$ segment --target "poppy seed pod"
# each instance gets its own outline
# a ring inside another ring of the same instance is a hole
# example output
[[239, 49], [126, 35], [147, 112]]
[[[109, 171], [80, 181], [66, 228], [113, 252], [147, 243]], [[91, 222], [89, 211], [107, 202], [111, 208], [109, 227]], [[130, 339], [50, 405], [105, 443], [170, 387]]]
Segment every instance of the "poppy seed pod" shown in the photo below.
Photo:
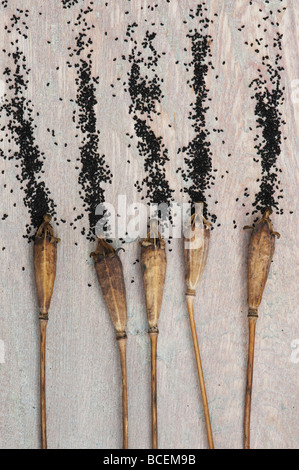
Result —
[[275, 248], [275, 235], [280, 235], [273, 231], [272, 223], [269, 218], [272, 209], [267, 209], [261, 219], [253, 229], [250, 239], [248, 251], [248, 299], [249, 313], [252, 315], [257, 315], [257, 310], [260, 304], [268, 276]]
[[123, 448], [128, 449], [128, 411], [127, 388], [126, 348], [126, 343], [127, 339], [126, 332], [127, 315], [126, 300], [126, 293], [122, 265], [121, 261], [117, 253], [120, 249], [116, 250], [102, 239], [99, 237], [97, 250], [90, 255], [94, 258], [97, 276], [113, 325], [116, 331], [116, 337], [119, 347], [121, 368], [122, 372], [122, 403], [123, 425]]
[[146, 302], [146, 306], [149, 328], [149, 333], [151, 344], [151, 389], [152, 433], [152, 449], [158, 449], [158, 429], [157, 406], [157, 343], [159, 330], [158, 329], [158, 322], [162, 305], [163, 295], [163, 290], [165, 281], [166, 269], [166, 260], [165, 243], [158, 230], [158, 224], [156, 220], [151, 220], [151, 230], [148, 234], [146, 239], [141, 242], [141, 264]]
[[122, 264], [117, 252], [120, 250], [116, 250], [102, 239], [99, 238], [97, 250], [91, 254], [95, 261], [95, 267], [98, 279], [112, 322], [117, 334], [117, 339], [121, 338], [126, 336], [127, 310], [126, 305], [126, 294]]
[[267, 208], [264, 214], [255, 227], [243, 227], [253, 229], [250, 239], [248, 253], [248, 309], [249, 332], [248, 352], [247, 375], [247, 379], [245, 397], [244, 420], [244, 449], [250, 449], [250, 431], [251, 403], [253, 380], [253, 372], [256, 324], [258, 316], [258, 308], [260, 304], [268, 276], [275, 248], [275, 235], [280, 236], [278, 233], [273, 231], [273, 227], [269, 217], [272, 212], [271, 208]]
[[36, 287], [40, 317], [40, 397], [41, 440], [41, 445], [42, 449], [47, 449], [46, 411], [46, 331], [48, 320], [48, 313], [51, 301], [56, 273], [57, 251], [57, 243], [61, 240], [54, 237], [54, 231], [50, 224], [51, 219], [51, 215], [45, 214], [43, 222], [37, 231], [34, 243], [34, 266]]
[[213, 437], [210, 419], [207, 396], [201, 360], [197, 334], [194, 313], [194, 302], [196, 291], [203, 274], [206, 265], [210, 238], [210, 224], [206, 221], [201, 212], [193, 214], [190, 224], [186, 227], [184, 235], [184, 250], [185, 272], [185, 280], [187, 287], [186, 298], [191, 331], [196, 361], [201, 392], [206, 425], [208, 444], [210, 449], [214, 449]]
[[201, 279], [206, 265], [210, 238], [210, 225], [201, 214], [194, 214], [191, 219], [191, 223], [186, 229], [184, 235], [184, 250], [185, 272], [185, 279], [187, 287], [187, 295], [195, 295], [196, 288], [197, 288]]
[[44, 221], [37, 231], [34, 243], [34, 263], [35, 279], [38, 302], [40, 313], [40, 317], [47, 320], [53, 291], [56, 273], [57, 251], [57, 244], [60, 240], [54, 237], [53, 229], [50, 224], [51, 219], [51, 215], [47, 214], [44, 217]]
[[158, 321], [161, 309], [163, 296], [163, 290], [165, 281], [166, 269], [166, 260], [165, 243], [160, 234], [159, 233], [157, 238], [146, 238], [141, 244], [141, 264], [144, 286], [145, 293], [147, 314], [149, 326], [149, 332], [158, 332]]

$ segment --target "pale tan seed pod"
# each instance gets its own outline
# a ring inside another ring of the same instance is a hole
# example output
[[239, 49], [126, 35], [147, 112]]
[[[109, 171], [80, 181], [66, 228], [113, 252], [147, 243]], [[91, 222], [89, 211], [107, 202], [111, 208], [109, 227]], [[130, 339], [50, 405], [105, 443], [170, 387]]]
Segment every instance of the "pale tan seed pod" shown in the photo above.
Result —
[[54, 237], [53, 229], [50, 224], [51, 215], [46, 214], [44, 217], [44, 221], [37, 231], [34, 243], [34, 261], [35, 279], [38, 303], [41, 318], [48, 319], [48, 313], [50, 306], [56, 273], [57, 251], [57, 244], [60, 240]]
[[210, 449], [214, 449], [213, 437], [210, 419], [207, 396], [201, 360], [196, 328], [194, 314], [194, 302], [196, 291], [202, 277], [206, 265], [210, 238], [210, 224], [206, 221], [201, 212], [194, 214], [191, 218], [191, 222], [185, 230], [184, 237], [185, 280], [187, 287], [186, 298], [191, 331], [195, 354], [204, 412], [206, 425], [208, 444]]
[[254, 348], [255, 346], [255, 333], [258, 314], [258, 308], [261, 302], [263, 293], [267, 280], [275, 248], [275, 235], [280, 237], [279, 233], [273, 231], [273, 227], [269, 217], [272, 212], [272, 208], [267, 208], [264, 214], [255, 227], [243, 227], [253, 229], [250, 239], [248, 253], [248, 309], [249, 332], [248, 352], [247, 379], [245, 396], [244, 419], [244, 449], [250, 449], [250, 430], [251, 408], [251, 402], [253, 382]]
[[272, 209], [267, 209], [263, 216], [253, 229], [250, 239], [248, 251], [248, 301], [249, 311], [252, 315], [257, 313], [258, 308], [261, 302], [263, 293], [269, 273], [270, 268], [275, 248], [275, 235], [280, 235], [273, 231], [272, 223], [269, 218]]
[[127, 388], [126, 348], [127, 335], [126, 334], [127, 313], [126, 300], [126, 293], [122, 265], [121, 261], [117, 253], [119, 250], [114, 250], [114, 248], [99, 237], [97, 250], [91, 254], [95, 262], [95, 267], [99, 283], [114, 327], [116, 331], [116, 337], [119, 347], [121, 368], [122, 372], [122, 408], [123, 446], [124, 450], [128, 448], [128, 411]]
[[151, 220], [151, 230], [148, 234], [146, 239], [141, 242], [141, 265], [144, 287], [149, 328], [149, 333], [151, 344], [151, 391], [152, 431], [152, 449], [158, 449], [158, 429], [157, 406], [157, 343], [159, 330], [158, 327], [158, 322], [161, 310], [163, 297], [163, 291], [165, 280], [167, 260], [166, 260], [165, 243], [158, 230], [158, 224], [156, 220]]
[[39, 324], [40, 322], [40, 408], [41, 430], [41, 445], [42, 449], [47, 449], [46, 411], [46, 331], [48, 320], [48, 313], [51, 301], [56, 273], [57, 251], [57, 244], [60, 240], [54, 236], [54, 231], [50, 224], [51, 219], [51, 215], [47, 214], [44, 217], [44, 221], [40, 226], [36, 234], [34, 244], [34, 266], [36, 287], [40, 316]]
[[143, 278], [145, 294], [147, 314], [149, 326], [149, 332], [158, 332], [158, 322], [162, 305], [164, 282], [165, 284], [166, 266], [167, 262], [166, 260], [165, 243], [160, 234], [160, 232], [157, 238], [149, 238], [149, 235], [141, 244], [141, 266]]
[[186, 228], [184, 236], [184, 250], [185, 272], [185, 280], [187, 287], [187, 294], [194, 295], [202, 277], [206, 265], [208, 253], [210, 237], [210, 225], [201, 214], [197, 214], [191, 217], [191, 224]]
[[102, 239], [99, 239], [97, 250], [91, 254], [95, 261], [95, 267], [99, 283], [114, 327], [116, 331], [117, 340], [126, 336], [127, 313], [126, 300], [126, 293], [122, 265], [121, 261], [117, 253], [120, 250], [116, 250]]

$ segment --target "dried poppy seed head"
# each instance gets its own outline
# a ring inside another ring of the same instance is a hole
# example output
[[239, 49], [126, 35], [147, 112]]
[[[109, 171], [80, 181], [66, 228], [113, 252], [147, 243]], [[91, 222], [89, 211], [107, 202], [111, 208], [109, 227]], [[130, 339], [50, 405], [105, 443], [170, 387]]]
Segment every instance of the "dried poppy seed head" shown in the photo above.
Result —
[[95, 261], [95, 267], [99, 283], [114, 327], [116, 331], [117, 339], [126, 338], [127, 309], [126, 306], [126, 293], [121, 260], [117, 254], [119, 250], [116, 250], [104, 240], [100, 238], [98, 241], [98, 246], [95, 252], [91, 253], [91, 255]]
[[248, 316], [257, 317], [258, 308], [261, 302], [263, 293], [268, 276], [275, 248], [275, 234], [278, 238], [280, 237], [279, 233], [273, 231], [273, 227], [269, 217], [272, 212], [271, 208], [266, 208], [262, 218], [257, 223], [255, 227], [243, 227], [246, 228], [252, 228], [252, 232], [249, 244], [248, 255], [248, 301], [249, 311]]
[[165, 283], [166, 268], [167, 260], [166, 262], [165, 243], [159, 232], [152, 238], [149, 237], [156, 234], [154, 233], [153, 226], [146, 239], [141, 242], [141, 264], [144, 286], [146, 302], [146, 306], [149, 326], [149, 333], [158, 333], [158, 321], [162, 304], [164, 283]]
[[203, 216], [201, 209], [195, 212], [191, 218], [191, 222], [186, 228], [184, 235], [184, 249], [185, 271], [185, 279], [187, 286], [186, 298], [191, 331], [197, 366], [199, 380], [202, 398], [209, 446], [210, 450], [214, 448], [213, 437], [208, 406], [208, 403], [202, 367], [194, 315], [194, 297], [205, 267], [207, 258], [210, 235], [210, 225]]
[[206, 221], [202, 214], [193, 214], [190, 225], [186, 228], [184, 236], [184, 249], [185, 271], [185, 280], [187, 287], [187, 295], [195, 295], [198, 286], [205, 268], [207, 259], [210, 236], [210, 223]]
[[103, 239], [99, 237], [96, 251], [91, 254], [95, 261], [95, 266], [98, 279], [110, 316], [111, 320], [116, 331], [116, 337], [119, 346], [122, 374], [122, 398], [123, 420], [123, 448], [128, 449], [128, 415], [127, 392], [126, 352], [126, 325], [127, 319], [126, 296], [122, 265], [121, 261], [117, 253], [120, 250], [116, 250]]
[[151, 227], [150, 231], [147, 235], [146, 239], [141, 242], [141, 264], [146, 302], [146, 306], [149, 328], [149, 333], [151, 344], [151, 372], [152, 424], [152, 449], [158, 449], [158, 431], [157, 408], [157, 343], [159, 330], [158, 327], [158, 322], [161, 310], [163, 297], [163, 291], [165, 280], [167, 260], [166, 262], [165, 243], [158, 229], [158, 222], [155, 220], [151, 220]]
[[55, 237], [53, 229], [50, 225], [51, 216], [47, 213], [44, 217], [44, 221], [40, 226], [36, 234], [34, 245], [34, 262], [35, 278], [38, 301], [41, 318], [48, 320], [48, 311], [49, 311], [56, 273], [57, 251], [57, 243], [61, 240]]

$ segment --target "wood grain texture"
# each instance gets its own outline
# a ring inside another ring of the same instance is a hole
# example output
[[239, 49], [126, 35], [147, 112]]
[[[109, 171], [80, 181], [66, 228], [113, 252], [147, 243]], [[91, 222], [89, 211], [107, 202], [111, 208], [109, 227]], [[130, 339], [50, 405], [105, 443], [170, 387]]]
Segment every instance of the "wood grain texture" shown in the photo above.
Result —
[[[57, 272], [47, 330], [47, 424], [48, 448], [122, 448], [122, 433], [116, 431], [121, 417], [121, 372], [114, 330], [97, 282], [96, 275], [89, 253], [96, 248], [79, 233], [88, 220], [81, 218], [75, 231], [68, 225], [75, 218], [73, 207], [80, 213], [83, 205], [78, 193], [76, 161], [79, 156], [80, 134], [71, 120], [74, 105], [70, 100], [76, 98], [75, 69], [67, 67], [68, 47], [73, 47], [76, 30], [72, 24], [85, 0], [66, 11], [59, 1], [35, 2], [24, 0], [21, 7], [30, 9], [28, 39], [19, 38], [19, 45], [25, 53], [31, 72], [27, 93], [33, 103], [36, 141], [46, 156], [44, 177], [57, 204], [57, 216], [68, 221], [52, 227], [59, 238]], [[246, 376], [248, 332], [247, 309], [247, 249], [250, 235], [241, 228], [253, 220], [248, 216], [260, 173], [260, 166], [254, 162], [254, 134], [248, 130], [254, 126], [254, 104], [248, 87], [259, 66], [256, 57], [244, 43], [247, 36], [258, 34], [258, 8], [249, 8], [243, 0], [210, 0], [208, 14], [219, 13], [209, 30], [214, 38], [212, 49], [215, 69], [207, 76], [211, 100], [206, 125], [214, 127], [216, 115], [225, 133], [220, 136], [212, 132], [213, 166], [218, 169], [217, 180], [209, 199], [221, 225], [212, 230], [208, 261], [195, 301], [195, 315], [201, 340], [201, 352], [214, 438], [215, 448], [241, 448], [243, 441], [243, 417]], [[251, 448], [297, 448], [299, 440], [299, 364], [291, 361], [292, 341], [299, 338], [298, 315], [298, 216], [290, 213], [298, 204], [299, 103], [294, 102], [292, 82], [299, 78], [299, 10], [296, 0], [287, 0], [287, 11], [281, 14], [279, 30], [283, 35], [283, 76], [286, 98], [282, 112], [286, 123], [281, 158], [284, 216], [271, 216], [274, 227], [280, 234], [259, 313], [256, 335], [254, 377], [251, 416]], [[128, 203], [141, 201], [134, 183], [143, 178], [143, 163], [136, 146], [136, 138], [130, 139], [125, 133], [134, 134], [133, 123], [128, 113], [130, 98], [121, 85], [127, 79], [128, 65], [120, 58], [129, 48], [123, 41], [128, 21], [141, 24], [135, 33], [140, 42], [152, 20], [166, 25], [157, 29], [159, 50], [166, 52], [159, 63], [159, 74], [164, 77], [163, 101], [151, 127], [162, 137], [169, 151], [167, 174], [177, 200], [181, 200], [182, 179], [175, 171], [183, 165], [177, 149], [188, 143], [193, 134], [188, 115], [194, 97], [186, 82], [190, 75], [182, 64], [191, 60], [190, 43], [186, 38], [188, 27], [183, 21], [190, 6], [196, 6], [197, 2], [187, 0], [164, 2], [154, 11], [140, 10], [143, 1], [109, 1], [109, 9], [103, 1], [94, 0], [95, 10], [90, 18], [96, 26], [91, 33], [96, 46], [93, 58], [94, 73], [99, 75], [97, 116], [100, 133], [100, 152], [105, 154], [114, 176], [113, 184], [107, 189], [107, 200], [116, 205], [118, 194], [126, 194]], [[10, 214], [5, 221], [0, 220], [1, 250], [0, 294], [1, 298], [0, 337], [5, 347], [5, 363], [0, 363], [0, 448], [38, 448], [40, 442], [39, 421], [39, 328], [33, 266], [33, 247], [22, 237], [29, 215], [22, 202], [24, 196], [16, 179], [18, 172], [13, 161], [1, 159], [1, 169], [6, 169], [0, 185], [1, 213]], [[167, 255], [167, 272], [160, 320], [157, 365], [159, 448], [207, 448], [205, 424], [186, 305], [182, 240], [174, 240]], [[128, 324], [127, 358], [130, 447], [151, 448], [151, 421], [150, 344], [140, 263], [133, 264], [140, 255], [140, 245], [132, 240], [121, 255], [127, 287]], [[7, 9], [0, 8], [0, 50], [11, 48], [4, 27], [20, 2], [11, 0]], [[1, 54], [1, 72], [10, 62], [6, 54]], [[1, 133], [3, 152], [13, 146]], [[249, 188], [252, 198], [243, 198], [244, 186]], [[46, 128], [55, 129], [57, 138], [52, 137]], [[241, 33], [237, 29], [244, 24], [247, 28]], [[271, 40], [270, 27], [265, 39]], [[266, 8], [279, 3], [273, 0]]]

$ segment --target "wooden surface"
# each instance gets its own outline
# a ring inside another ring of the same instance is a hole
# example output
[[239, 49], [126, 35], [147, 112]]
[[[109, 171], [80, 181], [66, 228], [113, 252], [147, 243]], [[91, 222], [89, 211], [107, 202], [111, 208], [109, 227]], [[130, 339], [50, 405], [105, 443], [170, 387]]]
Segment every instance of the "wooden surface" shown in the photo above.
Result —
[[[0, 7], [1, 49], [11, 47], [4, 28], [18, 5], [30, 9], [28, 40], [19, 39], [31, 68], [27, 96], [34, 104], [35, 136], [40, 149], [46, 153], [45, 178], [57, 205], [57, 217], [68, 222], [54, 227], [59, 238], [57, 273], [47, 332], [47, 423], [49, 448], [120, 448], [122, 444], [121, 419], [121, 372], [115, 334], [98, 285], [90, 254], [94, 247], [80, 233], [88, 218], [80, 220], [76, 231], [68, 225], [74, 220], [73, 207], [82, 208], [75, 166], [80, 140], [72, 120], [73, 103], [68, 100], [76, 97], [75, 70], [67, 67], [68, 48], [73, 46], [76, 33], [71, 24], [85, 0], [65, 10], [58, 0], [39, 2], [10, 0], [8, 8]], [[248, 331], [246, 292], [246, 257], [249, 234], [241, 228], [252, 223], [250, 198], [243, 198], [244, 186], [254, 195], [261, 167], [254, 163], [254, 134], [248, 130], [254, 123], [254, 106], [248, 86], [258, 66], [257, 57], [244, 44], [245, 38], [257, 35], [258, 9], [240, 0], [210, 0], [208, 14], [218, 13], [209, 29], [214, 39], [212, 51], [215, 71], [208, 76], [211, 101], [206, 124], [213, 127], [217, 116], [224, 135], [212, 134], [213, 166], [219, 170], [210, 200], [221, 226], [212, 231], [208, 262], [195, 302], [195, 312], [215, 444], [215, 448], [238, 448], [242, 446]], [[272, 218], [275, 230], [281, 232], [260, 310], [260, 317], [257, 323], [251, 433], [251, 448], [297, 448], [299, 440], [299, 364], [292, 360], [292, 342], [299, 338], [298, 315], [298, 219], [295, 210], [298, 200], [298, 170], [299, 104], [292, 101], [292, 81], [299, 78], [298, 28], [299, 14], [296, 0], [287, 0], [287, 9], [280, 17], [279, 31], [283, 33], [283, 80], [286, 100], [282, 110], [286, 122], [280, 160], [284, 214]], [[168, 53], [160, 59], [159, 74], [164, 77], [161, 113], [151, 125], [162, 136], [171, 156], [166, 173], [179, 202], [182, 180], [175, 170], [183, 164], [176, 150], [192, 138], [192, 129], [187, 118], [193, 98], [183, 62], [190, 61], [190, 44], [186, 37], [189, 25], [183, 23], [189, 9], [198, 2], [173, 0], [169, 2], [109, 1], [108, 8], [103, 1], [95, 0], [91, 21], [96, 25], [92, 31], [95, 47], [93, 62], [95, 75], [99, 74], [97, 117], [100, 134], [100, 152], [105, 154], [114, 175], [113, 185], [108, 188], [107, 201], [116, 203], [118, 194], [126, 194], [129, 203], [141, 200], [134, 183], [143, 176], [142, 160], [137, 151], [135, 138], [129, 139], [126, 133], [134, 134], [133, 123], [128, 113], [131, 98], [122, 89], [129, 66], [120, 56], [129, 50], [123, 40], [128, 22], [138, 21], [137, 39], [141, 40], [149, 26], [142, 19], [164, 21], [165, 27], [156, 26], [158, 50]], [[38, 448], [40, 444], [39, 427], [39, 328], [31, 245], [22, 237], [29, 215], [22, 202], [24, 195], [17, 182], [14, 161], [1, 160], [1, 167], [7, 171], [0, 184], [1, 211], [10, 215], [0, 225], [2, 245], [0, 283], [1, 300], [0, 335], [5, 352], [5, 362], [0, 364], [0, 448]], [[207, 448], [204, 418], [185, 299], [182, 240], [173, 240], [169, 251], [163, 306], [159, 322], [158, 357], [158, 400], [159, 444], [161, 448]], [[129, 448], [149, 448], [151, 443], [150, 346], [140, 265], [134, 263], [140, 252], [138, 241], [131, 241], [121, 254], [127, 282], [128, 320], [127, 362], [128, 366]], [[254, 1], [267, 10], [281, 3]], [[1, 54], [1, 71], [10, 63], [7, 55]], [[116, 84], [115, 99], [111, 86], [119, 75], [123, 79]], [[160, 3], [154, 11], [139, 6]], [[4, 139], [2, 146], [4, 154], [9, 145]], [[55, 139], [46, 128], [55, 129]], [[245, 23], [244, 32], [237, 31]]]

